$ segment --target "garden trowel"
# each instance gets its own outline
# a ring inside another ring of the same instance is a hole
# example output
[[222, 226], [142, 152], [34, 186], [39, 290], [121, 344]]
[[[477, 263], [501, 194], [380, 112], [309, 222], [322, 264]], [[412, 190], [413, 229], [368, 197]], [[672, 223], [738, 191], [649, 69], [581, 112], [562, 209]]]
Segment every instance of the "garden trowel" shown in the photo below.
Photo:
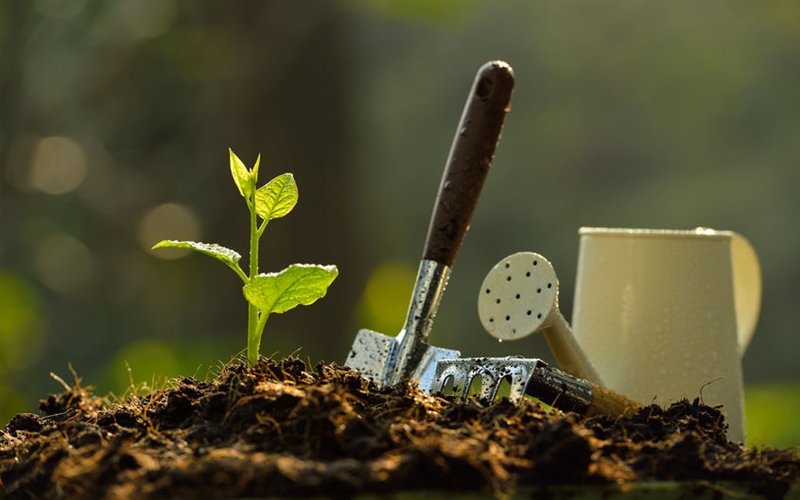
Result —
[[442, 359], [456, 358], [460, 355], [459, 351], [431, 346], [426, 341], [456, 257], [467, 230], [485, 180], [491, 165], [511, 98], [514, 81], [512, 68], [503, 61], [493, 61], [485, 64], [479, 69], [469, 94], [453, 141], [432, 214], [422, 258], [404, 326], [396, 338], [365, 329], [358, 332], [344, 365], [360, 370], [362, 375], [383, 384], [394, 384], [406, 380], [417, 381], [421, 390], [430, 391], [437, 362]]

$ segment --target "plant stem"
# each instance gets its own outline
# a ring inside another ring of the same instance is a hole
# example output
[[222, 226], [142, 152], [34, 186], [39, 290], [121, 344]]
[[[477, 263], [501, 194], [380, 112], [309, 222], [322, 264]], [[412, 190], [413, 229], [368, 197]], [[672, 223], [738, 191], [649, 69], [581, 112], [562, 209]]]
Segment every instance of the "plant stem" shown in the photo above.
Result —
[[[248, 307], [249, 316], [248, 319], [248, 330], [247, 350], [248, 362], [250, 366], [253, 366], [258, 360], [261, 336], [257, 334], [256, 326], [257, 322], [258, 312], [254, 306], [250, 305]], [[255, 320], [253, 314], [253, 313], [255, 313]]]
[[[248, 301], [248, 343], [247, 352], [248, 360], [251, 366], [255, 364], [258, 360], [261, 336], [258, 329], [259, 312], [255, 305]], [[251, 201], [249, 200], [248, 207], [250, 211], [250, 240], [249, 273], [249, 283], [258, 275], [258, 248], [259, 234], [257, 226], [257, 215], [255, 209], [255, 193]]]

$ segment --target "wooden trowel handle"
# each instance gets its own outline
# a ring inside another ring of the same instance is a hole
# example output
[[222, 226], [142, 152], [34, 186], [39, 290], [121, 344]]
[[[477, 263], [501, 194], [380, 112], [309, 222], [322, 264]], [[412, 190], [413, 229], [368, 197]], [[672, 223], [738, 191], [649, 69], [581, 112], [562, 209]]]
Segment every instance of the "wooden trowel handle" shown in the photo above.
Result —
[[614, 391], [590, 382], [592, 393], [592, 400], [590, 405], [585, 414], [587, 416], [603, 415], [618, 416], [632, 416], [644, 405]]
[[452, 267], [468, 228], [497, 147], [505, 116], [508, 111], [514, 83], [513, 69], [506, 63], [501, 61], [493, 61], [483, 65], [478, 72], [469, 95], [451, 148], [433, 212], [422, 259], [432, 260]]

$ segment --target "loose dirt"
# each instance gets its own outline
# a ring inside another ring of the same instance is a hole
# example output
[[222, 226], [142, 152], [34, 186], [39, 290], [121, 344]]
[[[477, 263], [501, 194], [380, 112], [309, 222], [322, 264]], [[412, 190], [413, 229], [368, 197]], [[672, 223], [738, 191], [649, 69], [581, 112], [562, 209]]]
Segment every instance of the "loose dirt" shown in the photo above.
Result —
[[134, 396], [112, 407], [76, 382], [69, 390], [41, 401], [42, 416], [27, 413], [15, 415], [0, 434], [0, 485], [5, 499], [112, 499], [284, 497], [320, 496], [347, 497], [359, 494], [418, 491], [473, 492], [502, 496], [533, 487], [674, 481], [743, 486], [745, 493], [778, 499], [800, 484], [800, 455], [796, 450], [750, 449], [727, 441], [722, 413], [697, 401], [681, 401], [666, 409], [650, 405], [631, 418], [585, 418], [542, 408], [535, 400], [457, 403], [453, 399], [426, 395], [411, 384], [380, 388], [347, 368], [321, 363], [312, 368], [294, 357], [278, 361], [263, 357], [255, 366], [228, 364], [211, 380], [184, 379], [144, 397]]

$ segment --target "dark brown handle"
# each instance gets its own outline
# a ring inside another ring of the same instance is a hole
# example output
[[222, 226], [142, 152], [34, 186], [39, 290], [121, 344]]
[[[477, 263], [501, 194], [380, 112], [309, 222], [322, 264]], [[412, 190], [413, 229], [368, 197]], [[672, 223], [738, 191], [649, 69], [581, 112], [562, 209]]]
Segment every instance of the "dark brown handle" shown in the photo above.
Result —
[[506, 63], [501, 61], [493, 61], [483, 65], [478, 72], [469, 95], [451, 148], [434, 207], [422, 259], [432, 260], [452, 267], [468, 228], [485, 180], [490, 168], [500, 136], [505, 116], [508, 111], [514, 83], [513, 69]]

